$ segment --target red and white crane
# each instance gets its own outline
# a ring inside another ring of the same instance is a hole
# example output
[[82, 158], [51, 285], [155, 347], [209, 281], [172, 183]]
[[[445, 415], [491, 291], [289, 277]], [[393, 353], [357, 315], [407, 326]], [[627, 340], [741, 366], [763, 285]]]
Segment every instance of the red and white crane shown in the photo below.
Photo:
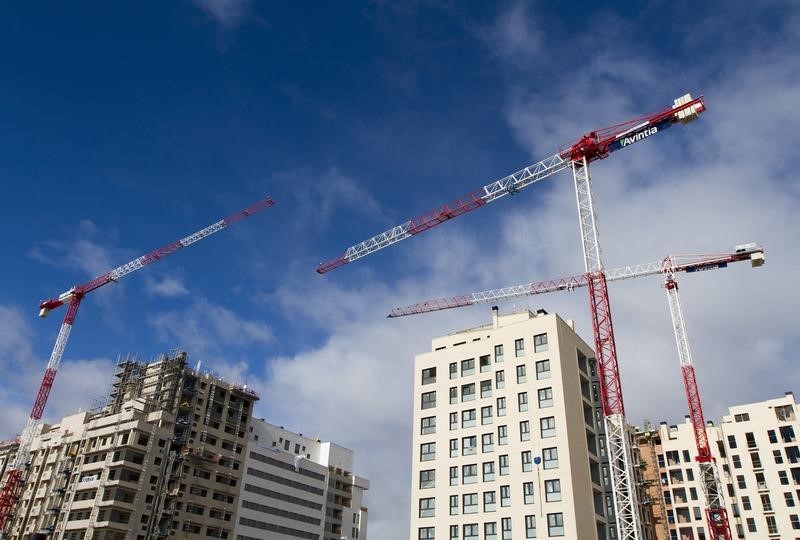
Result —
[[606, 281], [598, 235], [588, 164], [654, 135], [678, 123], [687, 123], [697, 118], [705, 109], [703, 97], [694, 99], [687, 94], [675, 100], [670, 108], [587, 134], [550, 157], [485, 186], [465, 196], [350, 247], [340, 256], [318, 266], [317, 272], [322, 274], [431, 228], [539, 181], [567, 168], [572, 169], [576, 193], [587, 283], [589, 294], [602, 404], [607, 441], [618, 536], [619, 540], [638, 540], [642, 537], [629, 441], [626, 432], [625, 413]]
[[22, 433], [15, 459], [7, 474], [5, 483], [0, 494], [0, 533], [4, 529], [13, 511], [23, 474], [37, 426], [41, 421], [42, 415], [81, 302], [85, 295], [105, 285], [119, 280], [127, 275], [228, 227], [273, 205], [274, 201], [268, 197], [243, 210], [214, 223], [186, 237], [152, 251], [83, 284], [71, 288], [57, 297], [40, 302], [40, 317], [46, 317], [51, 310], [67, 304], [67, 310], [48, 363], [26, 426]]
[[[711, 540], [732, 540], [731, 531], [724, 502], [722, 489], [705, 428], [706, 424], [702, 408], [702, 404], [678, 292], [678, 286], [675, 276], [679, 271], [688, 273], [728, 267], [729, 263], [749, 260], [754, 268], [764, 264], [764, 252], [762, 247], [753, 242], [735, 247], [732, 253], [693, 255], [671, 255], [660, 261], [624, 267], [606, 271], [606, 281], [617, 281], [659, 274], [664, 275], [673, 329], [676, 340], [686, 396], [697, 449], [697, 459], [706, 505], [706, 514]], [[393, 318], [426, 313], [555, 292], [569, 291], [589, 285], [585, 275], [569, 277], [537, 282], [427, 301], [392, 309], [388, 317]]]

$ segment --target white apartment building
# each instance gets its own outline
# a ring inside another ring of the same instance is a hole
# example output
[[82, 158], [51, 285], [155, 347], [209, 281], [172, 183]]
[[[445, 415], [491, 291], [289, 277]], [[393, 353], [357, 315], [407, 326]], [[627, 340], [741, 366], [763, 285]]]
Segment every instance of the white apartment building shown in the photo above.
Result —
[[[800, 449], [797, 441], [799, 409], [791, 392], [782, 397], [756, 403], [731, 407], [718, 426], [709, 422], [706, 429], [721, 479], [733, 538], [750, 540], [761, 539], [800, 539]], [[699, 472], [696, 461], [696, 448], [692, 426], [688, 418], [683, 424], [670, 426], [663, 422], [658, 429], [640, 434], [640, 447], [643, 459], [658, 477], [657, 488], [650, 491], [653, 504], [650, 511], [657, 525], [650, 533], [652, 538], [664, 539], [697, 540], [710, 538], [705, 519], [705, 510]], [[643, 447], [644, 437], [651, 441], [655, 464]], [[666, 520], [659, 520], [658, 515], [666, 515]]]
[[363, 500], [365, 491], [369, 489], [369, 481], [353, 474], [353, 451], [332, 443], [312, 439], [260, 420], [253, 420], [244, 465], [243, 483], [237, 513], [237, 523], [234, 533], [237, 540], [273, 539], [344, 540], [367, 539], [368, 512]]
[[593, 350], [575, 333], [571, 323], [554, 314], [528, 311], [501, 316], [494, 307], [490, 324], [433, 339], [432, 350], [415, 357], [411, 507], [411, 540], [500, 540], [532, 538], [606, 539], [605, 493], [601, 478], [602, 443], [597, 424], [598, 396], [592, 385]]

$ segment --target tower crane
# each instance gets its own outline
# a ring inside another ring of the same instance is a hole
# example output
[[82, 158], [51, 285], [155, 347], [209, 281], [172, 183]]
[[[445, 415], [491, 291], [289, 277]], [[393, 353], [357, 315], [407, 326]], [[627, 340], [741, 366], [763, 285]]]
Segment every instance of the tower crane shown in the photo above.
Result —
[[42, 415], [81, 302], [86, 295], [110, 283], [118, 281], [127, 275], [195, 243], [275, 204], [272, 198], [268, 197], [240, 211], [214, 223], [188, 236], [154, 250], [85, 283], [71, 288], [58, 296], [41, 302], [39, 316], [46, 317], [50, 311], [66, 304], [67, 309], [26, 426], [22, 433], [15, 459], [8, 471], [5, 484], [0, 492], [0, 533], [4, 529], [11, 515], [18, 497], [17, 492], [20, 486], [36, 429], [41, 421]]
[[706, 109], [703, 97], [693, 99], [689, 93], [674, 100], [673, 106], [664, 110], [586, 134], [550, 157], [485, 186], [465, 196], [350, 247], [341, 255], [318, 266], [317, 272], [322, 274], [427, 230], [537, 182], [568, 168], [572, 169], [577, 201], [586, 279], [589, 295], [600, 389], [609, 454], [609, 460], [619, 540], [638, 540], [642, 537], [638, 513], [630, 444], [625, 432], [625, 414], [607, 285], [599, 241], [588, 163], [607, 157], [613, 153], [652, 136], [676, 124], [692, 122]]
[[[723, 498], [722, 489], [705, 429], [706, 424], [683, 315], [675, 275], [679, 272], [689, 273], [724, 268], [730, 263], [749, 260], [754, 268], [763, 265], [765, 260], [763, 248], [754, 242], [735, 247], [732, 253], [693, 255], [671, 255], [660, 261], [606, 270], [607, 281], [617, 281], [659, 274], [664, 275], [672, 323], [677, 345], [682, 374], [697, 450], [697, 459], [706, 505], [706, 515], [712, 540], [731, 540], [731, 533]], [[394, 318], [561, 291], [571, 291], [577, 288], [589, 286], [585, 275], [569, 277], [537, 282], [427, 301], [392, 309], [387, 317]]]

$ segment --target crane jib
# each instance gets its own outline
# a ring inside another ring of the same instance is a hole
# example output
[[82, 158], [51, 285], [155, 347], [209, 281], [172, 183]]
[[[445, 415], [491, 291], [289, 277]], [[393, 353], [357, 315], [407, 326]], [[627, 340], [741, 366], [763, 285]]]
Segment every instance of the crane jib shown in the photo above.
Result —
[[722, 263], [717, 263], [705, 265], [700, 265], [696, 266], [688, 267], [684, 270], [688, 273], [716, 269], [726, 268], [728, 266], [726, 262], [720, 262]]
[[674, 119], [670, 117], [653, 124], [649, 123], [637, 129], [618, 137], [608, 145], [608, 152], [612, 152], [620, 149], [647, 138], [666, 129], [674, 124]]

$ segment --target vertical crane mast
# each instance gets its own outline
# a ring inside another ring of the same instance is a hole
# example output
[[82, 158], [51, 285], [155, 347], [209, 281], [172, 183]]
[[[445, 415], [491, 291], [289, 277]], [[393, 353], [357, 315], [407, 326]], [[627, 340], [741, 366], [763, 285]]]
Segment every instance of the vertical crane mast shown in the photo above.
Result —
[[6, 482], [0, 493], [0, 534], [4, 530], [17, 500], [17, 493], [22, 481], [23, 472], [29, 456], [30, 447], [41, 419], [81, 302], [85, 295], [109, 283], [115, 282], [127, 275], [211, 235], [237, 222], [274, 205], [274, 201], [268, 197], [243, 210], [216, 222], [186, 237], [150, 252], [104, 274], [82, 285], [71, 288], [57, 297], [40, 303], [40, 317], [46, 317], [50, 311], [68, 303], [67, 310], [42, 380], [28, 420], [22, 435], [15, 459], [6, 477]]
[[622, 540], [638, 540], [641, 536], [641, 526], [639, 521], [638, 500], [632, 464], [631, 443], [627, 430], [622, 392], [606, 277], [603, 266], [587, 160], [585, 156], [578, 160], [573, 160], [572, 165], [578, 208], [585, 267], [588, 286], [602, 405], [614, 504], [618, 530], [618, 537]]
[[687, 400], [697, 448], [697, 460], [700, 471], [702, 487], [706, 501], [706, 515], [712, 540], [731, 540], [731, 532], [723, 498], [722, 488], [709, 444], [699, 390], [678, 292], [678, 285], [672, 270], [665, 270], [665, 288], [667, 292], [672, 322], [677, 345]]

